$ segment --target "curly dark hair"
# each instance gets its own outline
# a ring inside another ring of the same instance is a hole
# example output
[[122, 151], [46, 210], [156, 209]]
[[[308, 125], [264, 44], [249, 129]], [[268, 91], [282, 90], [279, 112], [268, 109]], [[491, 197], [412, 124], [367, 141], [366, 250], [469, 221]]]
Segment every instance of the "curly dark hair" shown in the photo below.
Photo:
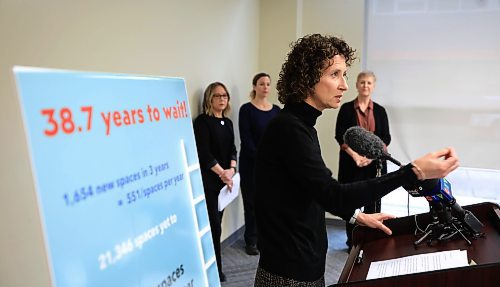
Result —
[[355, 54], [356, 50], [352, 49], [345, 41], [339, 38], [332, 36], [317, 34], [313, 34], [304, 36], [291, 44], [291, 50], [282, 66], [277, 83], [278, 97], [279, 101], [283, 104], [294, 103], [298, 103], [306, 99], [308, 95], [313, 94], [313, 88], [319, 81], [324, 70], [332, 64], [330, 61], [336, 55], [340, 55], [344, 57], [348, 68], [356, 58]]

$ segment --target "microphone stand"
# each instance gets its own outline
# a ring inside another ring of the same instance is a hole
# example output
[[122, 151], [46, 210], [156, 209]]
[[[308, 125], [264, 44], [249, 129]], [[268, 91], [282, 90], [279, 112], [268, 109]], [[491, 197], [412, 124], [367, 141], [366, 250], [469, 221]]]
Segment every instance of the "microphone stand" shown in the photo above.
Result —
[[[382, 176], [383, 160], [380, 158], [378, 158], [376, 164], [376, 177], [380, 177]], [[374, 213], [382, 212], [381, 211], [381, 199], [380, 199], [374, 202]]]
[[401, 162], [400, 162], [392, 157], [390, 154], [384, 154], [381, 158], [381, 159], [385, 159], [390, 161], [399, 167], [403, 167], [402, 166]]
[[[427, 225], [421, 236], [414, 242], [415, 247], [427, 239], [427, 244], [430, 246], [435, 239], [439, 242], [450, 240], [458, 235], [466, 241], [469, 246], [473, 244], [470, 239], [476, 239], [485, 235], [482, 231], [483, 224], [469, 211], [464, 210], [454, 201], [449, 203], [428, 201], [430, 209], [430, 214], [433, 220], [433, 222]], [[402, 164], [385, 151], [382, 155], [377, 158], [377, 177], [380, 177], [383, 164], [382, 160], [388, 160], [402, 168]], [[407, 188], [409, 187], [402, 186], [408, 191], [408, 193], [414, 197], [425, 196], [419, 192], [423, 191], [421, 186], [419, 191], [417, 186]], [[455, 217], [452, 213], [452, 209], [458, 214]]]
[[[484, 233], [477, 231], [475, 224], [477, 224], [474, 220], [473, 224], [469, 224], [469, 220], [462, 220], [452, 215], [452, 208], [444, 202], [429, 202], [430, 212], [433, 222], [428, 224], [421, 237], [413, 243], [417, 246], [426, 239], [429, 246], [431, 245], [433, 240], [437, 240], [439, 242], [450, 240], [458, 234], [466, 241], [467, 245], [471, 246], [472, 242], [468, 237], [475, 239], [484, 236]], [[472, 215], [468, 215], [473, 217], [481, 226], [482, 224]]]
[[378, 159], [375, 161], [377, 161], [376, 165], [377, 165], [376, 177], [381, 177], [382, 165], [382, 159]]

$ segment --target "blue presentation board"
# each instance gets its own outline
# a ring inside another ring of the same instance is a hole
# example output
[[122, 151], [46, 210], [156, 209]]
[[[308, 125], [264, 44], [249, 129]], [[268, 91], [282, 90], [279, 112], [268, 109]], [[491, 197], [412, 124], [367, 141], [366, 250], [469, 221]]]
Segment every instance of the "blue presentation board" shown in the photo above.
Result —
[[173, 78], [81, 72], [15, 66], [14, 70], [30, 153], [30, 157], [53, 286], [61, 287], [138, 286], [158, 287], [179, 286], [220, 286], [211, 236], [185, 83], [182, 78]]

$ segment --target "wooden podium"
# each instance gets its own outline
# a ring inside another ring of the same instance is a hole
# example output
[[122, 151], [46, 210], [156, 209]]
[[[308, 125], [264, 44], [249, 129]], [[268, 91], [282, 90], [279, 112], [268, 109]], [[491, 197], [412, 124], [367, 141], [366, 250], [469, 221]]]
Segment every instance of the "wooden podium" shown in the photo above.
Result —
[[[418, 239], [414, 234], [417, 224], [422, 230], [432, 221], [429, 213], [415, 215], [389, 220], [384, 223], [393, 231], [393, 235], [389, 236], [379, 230], [358, 226], [353, 230], [353, 246], [337, 284], [330, 286], [451, 286], [455, 287], [462, 286], [500, 286], [500, 230], [499, 205], [492, 203], [482, 203], [462, 207], [469, 210], [484, 224], [484, 236], [472, 241], [472, 245], [468, 246], [465, 240], [458, 236], [449, 241], [443, 242], [433, 241], [430, 247], [425, 241], [415, 247], [414, 242]], [[457, 249], [467, 250], [468, 262], [472, 260], [478, 265], [397, 276], [370, 280], [366, 279], [371, 262], [392, 259], [406, 256]], [[362, 261], [358, 262], [357, 257], [363, 249]]]

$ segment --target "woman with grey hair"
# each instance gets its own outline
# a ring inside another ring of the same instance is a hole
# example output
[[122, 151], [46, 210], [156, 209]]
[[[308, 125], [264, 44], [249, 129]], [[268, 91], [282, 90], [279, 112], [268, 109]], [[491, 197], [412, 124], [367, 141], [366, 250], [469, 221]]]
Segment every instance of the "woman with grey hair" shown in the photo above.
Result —
[[[344, 141], [343, 136], [348, 128], [355, 126], [359, 126], [373, 133], [382, 140], [386, 149], [391, 141], [388, 116], [384, 107], [372, 100], [372, 94], [375, 88], [376, 80], [375, 74], [371, 71], [363, 71], [357, 75], [356, 87], [358, 94], [354, 100], [345, 103], [340, 107], [336, 122], [335, 137], [340, 147], [339, 156], [338, 179], [339, 183], [348, 183], [367, 179], [382, 175], [387, 173], [387, 165], [386, 160], [381, 159], [373, 161], [359, 154], [348, 146]], [[364, 213], [376, 213], [381, 211], [381, 200], [379, 199], [364, 206]], [[355, 225], [346, 220], [346, 229], [348, 253], [352, 247], [352, 232]]]

